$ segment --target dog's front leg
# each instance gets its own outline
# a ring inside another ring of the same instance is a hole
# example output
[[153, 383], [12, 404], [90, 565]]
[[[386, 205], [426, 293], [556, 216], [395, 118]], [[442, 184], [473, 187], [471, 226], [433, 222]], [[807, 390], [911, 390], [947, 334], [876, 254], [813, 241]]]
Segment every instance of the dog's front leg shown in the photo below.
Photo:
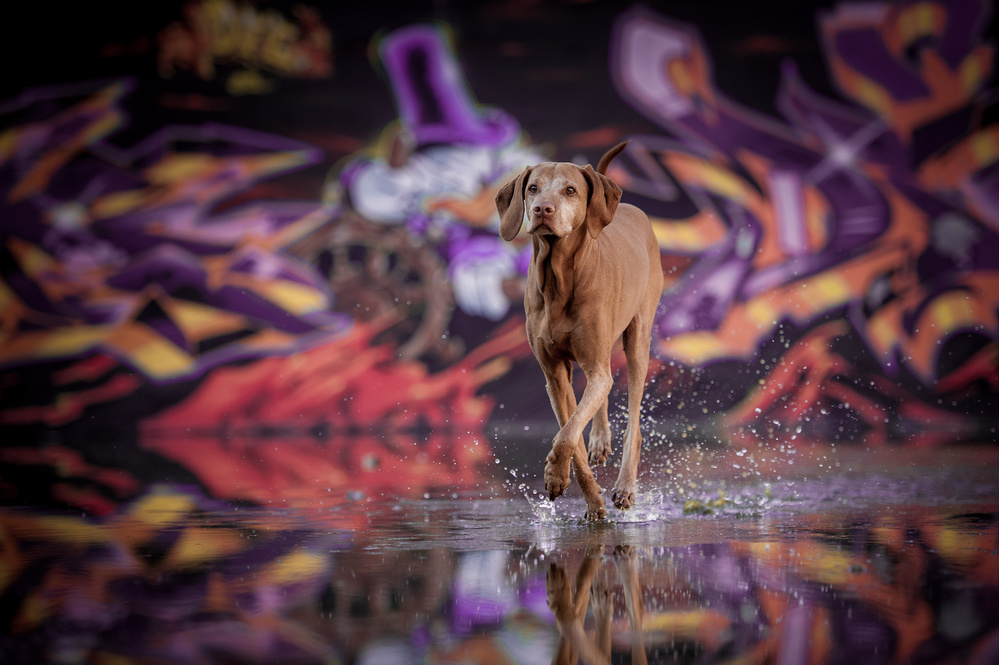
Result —
[[[577, 479], [587, 504], [586, 520], [603, 519], [607, 515], [601, 490], [589, 466], [587, 449], [583, 442], [582, 431], [594, 416], [601, 404], [605, 404], [613, 383], [609, 366], [580, 364], [588, 380], [580, 401], [563, 425], [553, 442], [552, 450], [547, 459], [545, 475], [547, 488], [552, 495], [552, 489], [559, 489], [559, 485], [548, 486], [549, 477], [554, 481], [564, 481], [564, 486], [553, 496], [558, 496], [568, 485], [568, 466], [570, 461], [574, 465]], [[571, 383], [567, 377], [563, 387], [572, 396]]]
[[558, 443], [568, 420], [575, 411], [577, 406], [572, 386], [572, 366], [569, 360], [552, 360], [542, 354], [537, 357], [546, 377], [546, 387], [560, 430], [553, 443], [552, 449], [547, 457], [544, 473], [545, 487], [549, 494], [549, 498], [553, 500], [562, 494], [568, 488], [570, 481], [569, 471], [575, 445], [567, 446]]
[[[589, 418], [580, 423], [581, 409], [587, 402], [588, 392], [592, 403], [591, 383], [589, 379], [583, 395], [583, 401], [577, 406], [571, 382], [571, 365], [568, 360], [550, 361], [542, 356], [538, 358], [546, 376], [546, 387], [557, 419], [561, 429], [553, 441], [552, 449], [547, 457], [544, 474], [545, 486], [552, 501], [565, 492], [570, 482], [570, 464], [573, 468], [587, 505], [586, 520], [604, 519], [606, 512], [601, 488], [597, 483], [587, 461], [587, 453], [582, 437], [582, 430]], [[610, 387], [610, 374], [608, 369], [608, 394]]]

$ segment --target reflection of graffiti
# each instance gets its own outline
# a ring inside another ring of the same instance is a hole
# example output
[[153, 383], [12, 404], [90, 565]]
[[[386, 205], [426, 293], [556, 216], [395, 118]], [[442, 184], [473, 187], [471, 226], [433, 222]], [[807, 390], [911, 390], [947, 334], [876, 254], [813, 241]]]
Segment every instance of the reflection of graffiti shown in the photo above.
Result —
[[321, 593], [331, 574], [331, 552], [338, 538], [308, 530], [269, 530], [240, 525], [204, 513], [219, 506], [173, 490], [150, 493], [112, 521], [95, 524], [73, 517], [32, 517], [7, 514], [0, 521], [0, 539], [4, 544], [5, 570], [16, 574], [36, 569], [18, 581], [6, 575], [0, 585], [6, 610], [0, 633], [0, 657], [5, 663], [60, 662], [82, 657], [88, 661], [201, 663], [206, 662], [272, 662], [288, 658], [298, 662], [328, 662], [329, 646], [302, 631], [288, 614]]
[[[971, 550], [949, 546], [940, 558], [927, 556], [927, 549], [956, 537], [962, 540], [978, 530], [977, 526], [956, 518], [940, 526], [928, 521], [909, 530], [881, 529], [853, 529], [846, 543], [816, 538], [793, 542], [735, 542], [730, 545], [704, 545], [673, 550], [669, 560], [678, 562], [674, 585], [667, 597], [695, 600], [685, 613], [648, 614], [646, 620], [663, 630], [681, 633], [692, 625], [683, 618], [700, 616], [705, 623], [715, 621], [715, 629], [703, 637], [710, 645], [710, 635], [727, 634], [736, 649], [787, 656], [787, 662], [811, 662], [820, 655], [828, 662], [868, 662], [872, 653], [881, 655], [879, 662], [935, 662], [936, 653], [970, 653], [983, 645], [987, 630], [954, 631], [940, 621], [941, 613], [950, 611], [949, 603], [958, 603], [974, 616], [987, 616], [986, 606], [994, 607], [996, 588], [983, 557], [969, 556]], [[963, 598], [953, 583], [955, 575], [981, 575], [986, 587]]]
[[[356, 545], [343, 555], [344, 562], [338, 565], [317, 607], [302, 607], [294, 616], [302, 625], [325, 641], [339, 646], [345, 662], [363, 663], [404, 662], [402, 655], [409, 651], [411, 637], [423, 631], [429, 618], [438, 616], [447, 604], [449, 585], [455, 573], [455, 555], [444, 548], [435, 547], [426, 551], [389, 551], [378, 557], [359, 556], [360, 546]], [[429, 537], [436, 535], [430, 530]]]
[[[329, 311], [330, 290], [311, 269], [281, 251], [329, 219], [330, 211], [320, 204], [291, 202], [243, 204], [218, 213], [213, 207], [257, 181], [316, 161], [317, 151], [296, 142], [223, 126], [167, 127], [127, 150], [106, 140], [123, 120], [117, 101], [129, 89], [126, 83], [113, 83], [100, 88], [34, 90], [4, 108], [23, 115], [61, 103], [65, 109], [8, 127], [0, 154], [2, 257], [0, 366], [10, 371], [5, 378], [3, 421], [63, 423], [77, 417], [84, 405], [130, 393], [140, 379], [161, 382], [197, 376], [208, 368], [237, 359], [304, 349], [342, 331], [346, 321]], [[80, 361], [52, 376], [59, 399], [50, 404], [26, 401], [15, 368], [68, 359]], [[132, 372], [115, 374], [119, 362]]]
[[955, 515], [942, 511], [902, 510], [890, 519], [856, 514], [813, 524], [759, 526], [753, 538], [704, 543], [620, 547], [620, 540], [643, 536], [618, 530], [587, 533], [550, 551], [518, 544], [490, 551], [472, 550], [453, 522], [421, 519], [431, 511], [374, 516], [385, 541], [335, 529], [337, 515], [317, 524], [279, 511], [243, 511], [174, 489], [159, 488], [103, 520], [9, 512], [0, 516], [4, 576], [0, 576], [0, 657], [5, 663], [92, 662], [509, 663], [559, 662], [574, 649], [589, 662], [691, 662], [891, 663], [994, 662], [999, 614], [995, 516], [989, 513]]
[[247, 366], [216, 369], [187, 400], [143, 422], [140, 445], [188, 468], [217, 497], [267, 503], [279, 502], [310, 507], [353, 497], [418, 497], [444, 489], [451, 492], [487, 484], [483, 466], [493, 458], [483, 427], [492, 409], [491, 399], [475, 395], [480, 386], [505, 372], [511, 357], [524, 347], [521, 327], [509, 327], [447, 369], [432, 375], [422, 363], [398, 359], [393, 344], [371, 344], [378, 328], [359, 323], [348, 334], [328, 344], [290, 357], [263, 359]]
[[[985, 174], [996, 162], [992, 133], [971, 124], [992, 63], [992, 49], [980, 42], [985, 5], [974, 0], [945, 6], [925, 3], [846, 8], [823, 17], [822, 25], [834, 75], [845, 93], [877, 113], [842, 106], [807, 89], [790, 65], [786, 69], [778, 103], [786, 124], [735, 105], [713, 87], [710, 61], [696, 32], [639, 7], [626, 12], [616, 24], [611, 67], [621, 94], [640, 111], [680, 138], [638, 137], [612, 174], [655, 217], [662, 251], [696, 259], [665, 295], [661, 309], [659, 353], [688, 365], [705, 366], [720, 360], [760, 361], [764, 366], [749, 369], [746, 383], [784, 370], [778, 360], [785, 348], [764, 360], [759, 350], [780, 338], [786, 348], [798, 341], [785, 331], [806, 329], [823, 320], [845, 317], [851, 326], [841, 332], [861, 339], [891, 381], [912, 377], [917, 385], [974, 393], [979, 381], [994, 383], [994, 363], [951, 361], [943, 353], [949, 341], [959, 339], [966, 353], [994, 347], [999, 331], [995, 269], [999, 267], [999, 239], [986, 208], [995, 187]], [[813, 407], [844, 403], [841, 396], [825, 392], [827, 381], [811, 387]], [[770, 411], [768, 417], [788, 426], [800, 413]], [[954, 118], [955, 108], [963, 111], [964, 124]]]
[[479, 108], [468, 92], [455, 57], [442, 30], [432, 26], [414, 26], [391, 33], [378, 43], [378, 50], [392, 86], [401, 120], [386, 131], [383, 147], [361, 153], [333, 174], [325, 192], [327, 199], [345, 203], [365, 219], [377, 225], [404, 226], [412, 236], [430, 244], [445, 263], [454, 301], [464, 312], [496, 321], [506, 316], [511, 302], [503, 283], [520, 278], [523, 258], [497, 238], [498, 221], [493, 203], [495, 192], [510, 174], [542, 159], [534, 152], [522, 146], [518, 123], [500, 110]]
[[[255, 69], [266, 69], [288, 77], [322, 78], [328, 76], [332, 69], [332, 43], [329, 29], [322, 23], [317, 10], [300, 4], [293, 9], [298, 23], [291, 23], [275, 9], [259, 9], [251, 5], [230, 0], [189, 0], [183, 7], [184, 21], [171, 23], [159, 35], [158, 69], [161, 76], [170, 77], [176, 69], [192, 70], [202, 79], [214, 79], [216, 63], [231, 63]], [[238, 86], [240, 77], [236, 76], [229, 84]]]
[[118, 469], [104, 468], [88, 463], [80, 452], [56, 444], [43, 447], [8, 445], [0, 449], [0, 459], [5, 471], [0, 477], [0, 502], [7, 503], [21, 502], [36, 505], [54, 504], [79, 508], [88, 514], [101, 516], [113, 513], [119, 504], [137, 495], [142, 489], [141, 483], [129, 473]]

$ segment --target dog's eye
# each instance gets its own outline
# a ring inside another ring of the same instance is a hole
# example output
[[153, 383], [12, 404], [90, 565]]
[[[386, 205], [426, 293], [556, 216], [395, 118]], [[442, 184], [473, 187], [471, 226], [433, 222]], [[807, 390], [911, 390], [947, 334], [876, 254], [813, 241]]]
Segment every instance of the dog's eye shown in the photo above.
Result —
[[576, 189], [570, 186], [566, 188], [566, 194], [571, 196], [576, 194]]
[[536, 193], [538, 189], [536, 185], [532, 184], [528, 186], [527, 191], [531, 193]]

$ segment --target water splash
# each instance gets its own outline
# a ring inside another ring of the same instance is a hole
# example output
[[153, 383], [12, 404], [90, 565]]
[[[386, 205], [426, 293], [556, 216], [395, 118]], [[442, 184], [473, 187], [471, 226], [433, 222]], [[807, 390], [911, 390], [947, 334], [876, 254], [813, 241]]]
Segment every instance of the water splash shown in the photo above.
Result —
[[555, 502], [540, 496], [535, 492], [534, 496], [525, 492], [524, 496], [527, 501], [531, 511], [536, 519], [536, 523], [551, 525], [565, 522], [565, 518], [558, 515]]
[[623, 511], [611, 509], [608, 515], [608, 521], [621, 524], [635, 524], [661, 521], [678, 517], [680, 512], [677, 508], [676, 501], [671, 499], [667, 493], [660, 489], [654, 489], [639, 494], [634, 504], [629, 510]]

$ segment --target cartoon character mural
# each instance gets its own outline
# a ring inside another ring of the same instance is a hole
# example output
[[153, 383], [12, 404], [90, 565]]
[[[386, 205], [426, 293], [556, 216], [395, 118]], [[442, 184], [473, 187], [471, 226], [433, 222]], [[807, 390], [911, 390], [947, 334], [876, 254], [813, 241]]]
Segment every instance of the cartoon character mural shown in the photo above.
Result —
[[[821, 30], [832, 73], [843, 94], [867, 109], [825, 99], [807, 88], [790, 62], [785, 66], [778, 104], [784, 123], [738, 105], [714, 88], [709, 57], [696, 31], [639, 6], [624, 13], [615, 26], [610, 67], [620, 92], [634, 107], [677, 137], [636, 136], [612, 175], [654, 215], [663, 253], [688, 257], [690, 265], [665, 294], [660, 313], [658, 351], [665, 358], [696, 369], [738, 360], [748, 394], [723, 420], [733, 435], [758, 440], [804, 437], [828, 438], [837, 428], [823, 424], [832, 410], [846, 410], [863, 424], [853, 432], [873, 443], [908, 437], [915, 427], [942, 428], [944, 436], [989, 434], [930, 402], [945, 398], [984, 416], [981, 400], [996, 384], [996, 270], [999, 247], [987, 171], [995, 164], [994, 129], [975, 127], [975, 108], [984, 103], [994, 52], [982, 39], [986, 4], [973, 1], [940, 5], [932, 3], [845, 5], [821, 17]], [[861, 341], [874, 361], [865, 367], [857, 350], [849, 361], [840, 342], [851, 337]], [[947, 360], [948, 343], [956, 339], [966, 357], [956, 364]]]
[[399, 120], [387, 129], [382, 146], [364, 151], [332, 174], [323, 194], [327, 200], [346, 203], [364, 219], [378, 225], [404, 225], [411, 235], [433, 246], [447, 266], [447, 276], [457, 306], [467, 313], [497, 322], [509, 312], [512, 298], [504, 290], [504, 282], [526, 274], [525, 247], [515, 250], [498, 238], [498, 219], [493, 198], [497, 190], [511, 175], [546, 158], [526, 144], [516, 119], [499, 109], [483, 109], [474, 102], [461, 73], [445, 26], [419, 25], [391, 32], [376, 45], [399, 111]]

